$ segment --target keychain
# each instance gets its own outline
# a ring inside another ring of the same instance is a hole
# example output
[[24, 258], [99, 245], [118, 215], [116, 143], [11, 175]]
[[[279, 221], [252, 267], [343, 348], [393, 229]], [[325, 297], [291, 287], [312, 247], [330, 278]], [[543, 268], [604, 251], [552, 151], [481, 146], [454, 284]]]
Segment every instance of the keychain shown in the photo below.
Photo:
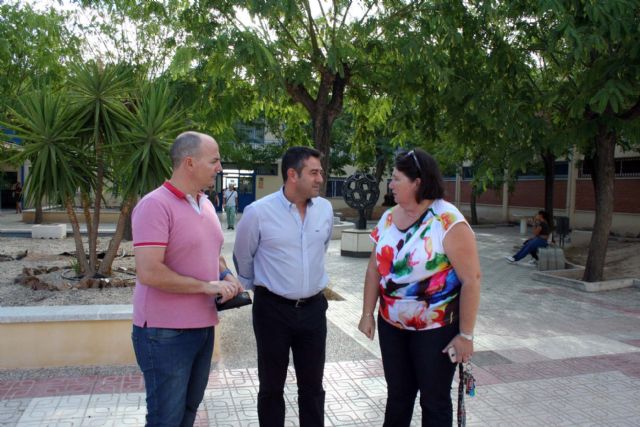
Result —
[[472, 373], [472, 368], [470, 363], [465, 364], [461, 362], [458, 366], [458, 406], [457, 411], [458, 427], [466, 427], [466, 411], [464, 399], [464, 393], [471, 397], [475, 396], [476, 381]]
[[476, 381], [472, 373], [472, 369], [471, 364], [466, 364], [463, 376], [463, 379], [465, 387], [466, 394], [471, 397], [475, 397]]

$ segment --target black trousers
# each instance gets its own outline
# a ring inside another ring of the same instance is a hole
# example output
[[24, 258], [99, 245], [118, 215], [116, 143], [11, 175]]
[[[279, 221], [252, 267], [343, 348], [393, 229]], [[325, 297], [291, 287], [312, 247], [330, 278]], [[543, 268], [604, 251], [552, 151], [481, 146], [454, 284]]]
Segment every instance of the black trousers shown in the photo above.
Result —
[[259, 386], [258, 401], [258, 409], [259, 423], [261, 427], [282, 427], [284, 423], [285, 409], [284, 388], [289, 360], [289, 353], [291, 349], [297, 379], [298, 393], [299, 420], [301, 427], [324, 426], [324, 407], [325, 393], [322, 384], [325, 360], [326, 340], [327, 331], [326, 314], [328, 303], [324, 295], [320, 295], [302, 306], [297, 307], [274, 296], [261, 289], [256, 289], [253, 306], [253, 324], [257, 345]]
[[442, 350], [457, 334], [459, 329], [457, 324], [424, 331], [403, 330], [392, 326], [379, 316], [378, 321], [379, 339], [385, 377], [387, 384], [387, 400], [384, 423], [384, 427], [405, 427], [411, 424], [417, 391], [420, 390], [420, 404], [422, 411], [422, 426], [452, 426], [451, 386], [456, 366]]

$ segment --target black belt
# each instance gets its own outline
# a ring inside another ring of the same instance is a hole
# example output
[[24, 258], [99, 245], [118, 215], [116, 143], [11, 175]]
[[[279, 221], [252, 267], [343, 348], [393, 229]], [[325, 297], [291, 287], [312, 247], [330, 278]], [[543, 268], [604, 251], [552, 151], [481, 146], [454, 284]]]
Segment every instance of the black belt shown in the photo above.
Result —
[[291, 305], [297, 308], [307, 305], [318, 299], [323, 295], [323, 290], [312, 296], [305, 298], [293, 299], [289, 299], [274, 293], [265, 287], [263, 286], [256, 286], [254, 292], [254, 293], [266, 296], [280, 303], [284, 304]]

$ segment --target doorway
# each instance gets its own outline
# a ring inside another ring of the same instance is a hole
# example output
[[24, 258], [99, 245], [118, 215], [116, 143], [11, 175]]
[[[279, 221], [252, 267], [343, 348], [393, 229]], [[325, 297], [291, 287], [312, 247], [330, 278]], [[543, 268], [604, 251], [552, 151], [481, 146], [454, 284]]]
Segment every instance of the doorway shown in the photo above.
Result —
[[247, 170], [225, 169], [223, 173], [218, 174], [216, 182], [216, 188], [219, 192], [218, 192], [220, 204], [216, 208], [217, 210], [221, 210], [224, 192], [230, 184], [234, 185], [238, 193], [238, 212], [243, 212], [244, 208], [255, 201], [256, 186], [255, 171]]

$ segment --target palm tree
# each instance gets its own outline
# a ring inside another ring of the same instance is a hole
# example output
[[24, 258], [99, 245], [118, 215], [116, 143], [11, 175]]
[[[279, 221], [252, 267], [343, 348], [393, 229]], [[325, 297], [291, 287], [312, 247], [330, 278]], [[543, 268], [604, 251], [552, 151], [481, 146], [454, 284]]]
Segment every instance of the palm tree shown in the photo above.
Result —
[[122, 136], [124, 142], [115, 146], [116, 158], [124, 160], [115, 164], [121, 186], [123, 200], [116, 231], [110, 242], [108, 250], [100, 265], [99, 274], [108, 275], [123, 235], [127, 219], [131, 210], [139, 197], [153, 190], [171, 176], [171, 164], [169, 156], [170, 142], [184, 127], [183, 113], [172, 106], [170, 91], [165, 84], [147, 84], [134, 104], [128, 120], [128, 125]]
[[93, 216], [90, 211], [89, 191], [82, 191], [82, 201], [87, 228], [89, 252], [89, 266], [88, 275], [92, 275], [98, 270], [97, 245], [98, 230], [105, 183], [111, 176], [114, 159], [114, 148], [121, 139], [121, 134], [127, 125], [129, 114], [126, 104], [130, 99], [133, 81], [130, 67], [119, 64], [109, 64], [103, 65], [94, 60], [82, 65], [71, 64], [71, 75], [68, 85], [70, 89], [70, 100], [80, 124], [80, 139], [83, 146], [92, 156], [92, 164], [95, 168], [95, 185], [91, 187], [93, 194]]
[[12, 119], [10, 123], [1, 123], [5, 127], [15, 130], [17, 135], [24, 141], [23, 150], [17, 153], [12, 160], [20, 163], [31, 162], [31, 171], [27, 178], [25, 191], [28, 203], [32, 203], [45, 199], [55, 203], [62, 203], [66, 210], [72, 226], [79, 266], [82, 273], [91, 271], [86, 258], [78, 222], [74, 208], [74, 198], [78, 188], [91, 188], [93, 175], [91, 165], [78, 143], [79, 122], [75, 111], [68, 102], [68, 96], [64, 91], [54, 92], [48, 89], [25, 94], [19, 101], [16, 109], [9, 108], [9, 115]]
[[[170, 142], [184, 127], [183, 113], [172, 106], [170, 91], [165, 84], [147, 84], [133, 100], [129, 89], [127, 100], [118, 99], [125, 90], [122, 81], [110, 66], [102, 69], [90, 65], [85, 69], [75, 67], [73, 94], [46, 90], [25, 96], [19, 103], [20, 108], [12, 111], [13, 123], [0, 123], [16, 131], [17, 135], [25, 141], [24, 149], [16, 155], [14, 161], [23, 162], [28, 160], [33, 164], [25, 186], [30, 201], [46, 198], [64, 205], [72, 225], [76, 247], [76, 255], [81, 274], [85, 276], [109, 275], [122, 238], [127, 217], [140, 196], [158, 187], [171, 173], [169, 154]], [[99, 265], [97, 259], [97, 235], [103, 188], [107, 180], [118, 182], [122, 201], [116, 232], [110, 242], [106, 255]], [[74, 197], [80, 189], [87, 226], [90, 255], [88, 262], [74, 206]], [[93, 219], [89, 211], [89, 195], [93, 190], [95, 199]], [[117, 87], [112, 91], [105, 87], [110, 80]], [[88, 100], [92, 93], [95, 97], [92, 105]], [[94, 116], [89, 120], [90, 110]], [[104, 72], [110, 76], [100, 76]]]

